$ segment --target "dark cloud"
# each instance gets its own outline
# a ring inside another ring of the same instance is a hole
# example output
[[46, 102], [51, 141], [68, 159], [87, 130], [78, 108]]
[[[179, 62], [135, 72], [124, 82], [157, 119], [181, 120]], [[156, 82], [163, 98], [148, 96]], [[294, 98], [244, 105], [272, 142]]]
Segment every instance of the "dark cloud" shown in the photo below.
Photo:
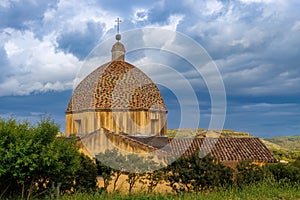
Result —
[[[124, 2], [119, 0], [89, 1], [60, 1], [25, 1], [11, 1], [5, 6], [0, 7], [0, 83], [14, 75], [16, 80], [26, 82], [26, 88], [33, 86], [38, 82], [45, 83], [35, 78], [47, 79], [51, 71], [51, 77], [61, 77], [61, 70], [55, 67], [68, 63], [69, 71], [75, 71], [69, 67], [75, 65], [74, 56], [81, 60], [85, 58], [93, 48], [109, 35], [115, 35], [115, 30], [113, 25], [115, 16], [122, 17], [121, 31], [148, 26], [165, 27], [170, 24], [170, 16], [181, 16], [180, 21], [172, 27], [194, 39], [202, 45], [216, 62], [220, 70], [226, 88], [228, 105], [225, 127], [242, 131], [246, 131], [258, 136], [290, 135], [299, 129], [300, 70], [299, 66], [300, 60], [300, 16], [298, 11], [300, 4], [298, 0], [257, 2], [233, 1], [198, 1], [194, 0], [180, 1], [165, 0], [161, 1], [138, 1], [132, 0]], [[42, 85], [28, 90], [28, 96], [12, 96], [0, 97], [0, 114], [15, 113], [21, 116], [37, 117], [35, 113], [49, 112], [64, 128], [64, 111], [71, 92], [38, 93], [46, 86]], [[192, 87], [196, 91], [203, 117], [200, 126], [207, 127], [209, 122], [210, 108], [210, 95], [201, 78], [190, 71], [185, 60], [176, 59], [170, 60], [162, 58], [167, 61], [166, 65], [172, 66], [183, 74], [189, 80], [193, 83]], [[180, 114], [178, 102], [172, 91], [162, 87], [162, 92], [169, 110], [168, 119], [169, 127], [177, 128]], [[70, 76], [60, 78], [62, 85], [69, 84]], [[11, 60], [7, 55], [4, 47], [9, 42], [10, 46]], [[23, 77], [24, 72], [34, 74], [34, 77]], [[142, 41], [137, 39], [133, 43], [137, 45]], [[5, 95], [11, 95], [9, 87]], [[167, 57], [166, 53], [161, 53], [161, 57]], [[6, 28], [12, 29], [5, 33]], [[57, 88], [71, 88], [62, 86]], [[13, 94], [24, 94], [16, 92]], [[32, 47], [28, 48], [31, 43]]]
[[300, 105], [299, 103], [300, 93], [296, 94], [288, 95], [279, 95], [281, 94], [255, 96], [247, 95], [249, 96], [227, 95], [227, 112], [226, 119], [225, 128], [232, 129], [249, 132], [254, 135], [260, 137], [271, 137], [283, 135], [294, 135], [299, 133]]
[[12, 116], [18, 119], [25, 120], [29, 120], [35, 122], [39, 121], [42, 115], [46, 114], [52, 117], [55, 121], [57, 123], [61, 126], [61, 130], [64, 131], [65, 127], [65, 120], [64, 113], [66, 109], [69, 100], [72, 94], [72, 90], [67, 90], [69, 91], [57, 92], [38, 93], [26, 96], [21, 96], [17, 97], [13, 96], [0, 97], [0, 117], [8, 117]]
[[179, 128], [181, 118], [180, 120], [181, 113], [180, 110], [180, 105], [178, 100], [176, 96], [172, 91], [165, 87], [161, 85], [158, 85], [159, 88], [161, 92], [162, 96], [164, 100], [165, 105], [167, 105], [168, 115], [167, 113], [168, 119], [167, 117], [167, 122], [169, 129], [175, 129]]
[[259, 137], [273, 137], [283, 135], [292, 135], [299, 134], [299, 129], [300, 107], [300, 103], [278, 103], [274, 104], [268, 103], [261, 103], [267, 101], [272, 101], [271, 98], [265, 98], [265, 100], [257, 103], [251, 102], [248, 100], [243, 102], [239, 99], [235, 104], [229, 101], [227, 109], [227, 113], [226, 117], [225, 128], [232, 129], [240, 131], [244, 131]]
[[83, 33], [82, 31], [78, 31], [62, 33], [57, 39], [58, 44], [59, 44], [58, 48], [63, 49], [65, 53], [66, 52], [71, 53], [80, 59], [84, 59], [92, 50], [98, 44], [100, 39], [103, 35], [103, 24], [89, 22], [88, 21], [86, 30]]
[[178, 1], [166, 0], [165, 1], [161, 1], [161, 3], [154, 4], [154, 6], [153, 7], [149, 9], [149, 14], [148, 19], [150, 24], [153, 23], [164, 25], [168, 22], [168, 19], [171, 15], [186, 14], [187, 8], [182, 1]]
[[17, 29], [25, 29], [29, 28], [30, 30], [30, 22], [34, 21], [38, 21], [40, 23], [43, 18], [45, 11], [51, 7], [54, 7], [58, 1], [59, 0], [49, 1], [37, 1], [24, 0], [20, 1], [11, 1], [7, 4], [8, 8], [6, 7], [1, 7], [0, 5], [0, 28], [4, 28], [9, 27]]

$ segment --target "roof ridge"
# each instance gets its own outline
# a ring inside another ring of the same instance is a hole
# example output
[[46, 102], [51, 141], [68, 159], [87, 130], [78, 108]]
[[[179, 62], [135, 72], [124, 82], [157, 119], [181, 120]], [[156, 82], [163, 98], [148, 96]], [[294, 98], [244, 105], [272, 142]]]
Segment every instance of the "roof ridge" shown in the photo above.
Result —
[[151, 148], [155, 150], [159, 150], [159, 149], [147, 144], [141, 142], [137, 140], [134, 140], [134, 139], [122, 134], [117, 133], [112, 131], [106, 130], [108, 129], [102, 128], [105, 130], [104, 133], [109, 134], [113, 134], [113, 135], [121, 137], [121, 138], [125, 138], [129, 140], [137, 143], [144, 146]]
[[[176, 153], [180, 150], [184, 150], [182, 155], [186, 156], [190, 155], [199, 149], [203, 149], [204, 151], [208, 150], [212, 155], [218, 159], [225, 161], [229, 161], [250, 160], [260, 162], [276, 162], [277, 160], [267, 147], [263, 144], [259, 138], [209, 138], [178, 138], [171, 140], [170, 144], [171, 146], [171, 152]], [[188, 147], [187, 145], [187, 141], [192, 141]]]

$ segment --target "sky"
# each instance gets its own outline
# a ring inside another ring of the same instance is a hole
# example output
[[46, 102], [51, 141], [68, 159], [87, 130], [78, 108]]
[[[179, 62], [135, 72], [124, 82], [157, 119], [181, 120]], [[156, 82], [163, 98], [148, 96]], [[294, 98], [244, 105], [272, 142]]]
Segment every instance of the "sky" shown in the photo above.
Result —
[[[171, 0], [152, 1], [134, 0], [123, 1], [111, 0], [50, 0], [41, 1], [35, 0], [0, 0], [0, 116], [4, 118], [14, 117], [20, 120], [38, 121], [44, 114], [50, 115], [64, 130], [65, 112], [74, 87], [74, 81], [91, 52], [116, 34], [115, 18], [120, 17], [122, 21], [120, 27], [121, 33], [125, 40], [126, 32], [146, 28], [158, 28], [182, 34], [199, 44], [214, 62], [224, 85], [226, 96], [226, 114], [223, 128], [248, 132], [257, 137], [269, 137], [300, 134], [300, 15], [299, 10], [300, 0], [234, 0], [230, 1], [204, 0], [187, 0], [183, 1]], [[171, 59], [166, 51], [159, 54], [148, 52], [127, 54], [128, 60], [140, 68], [154, 80], [168, 80], [175, 90], [158, 83], [168, 110], [168, 128], [180, 128], [181, 114], [185, 119], [197, 117], [191, 110], [185, 116], [179, 102], [189, 102], [194, 97], [184, 94], [184, 90], [171, 74], [152, 67], [157, 74], [151, 74], [146, 65], [163, 58], [163, 66], [169, 66], [168, 70], [178, 70], [179, 65], [185, 70], [182, 74], [191, 85], [198, 101], [201, 117], [199, 127], [208, 128], [212, 110], [211, 92], [208, 86], [203, 85], [205, 77], [193, 76], [195, 72], [184, 59]], [[145, 44], [144, 40], [138, 38], [130, 43], [137, 46]], [[193, 48], [184, 53], [193, 55]], [[157, 41], [164, 40], [163, 35], [159, 35]], [[182, 93], [179, 100], [176, 92]]]

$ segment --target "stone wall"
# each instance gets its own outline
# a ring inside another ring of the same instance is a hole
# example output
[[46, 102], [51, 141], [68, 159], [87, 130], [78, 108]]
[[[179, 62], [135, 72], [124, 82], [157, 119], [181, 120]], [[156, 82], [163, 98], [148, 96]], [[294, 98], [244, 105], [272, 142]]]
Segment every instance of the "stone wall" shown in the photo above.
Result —
[[166, 133], [166, 112], [162, 111], [112, 111], [100, 111], [92, 112], [92, 111], [69, 113], [66, 114], [66, 135], [82, 135], [93, 132], [98, 129], [103, 128], [107, 129], [107, 130], [119, 133], [124, 133], [133, 136], [137, 136], [141, 135], [146, 136], [164, 136]]

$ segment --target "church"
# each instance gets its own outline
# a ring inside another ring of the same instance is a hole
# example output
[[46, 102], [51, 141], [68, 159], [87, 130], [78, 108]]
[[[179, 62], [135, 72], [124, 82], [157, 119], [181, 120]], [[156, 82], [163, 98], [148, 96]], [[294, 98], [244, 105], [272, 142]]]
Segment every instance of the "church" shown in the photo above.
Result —
[[66, 135], [72, 137], [76, 137], [81, 146], [81, 151], [92, 158], [108, 149], [117, 148], [129, 152], [148, 154], [155, 151], [158, 156], [169, 154], [176, 155], [188, 155], [200, 149], [203, 151], [208, 151], [216, 158], [225, 164], [234, 167], [239, 161], [246, 160], [261, 164], [263, 163], [278, 162], [272, 154], [262, 142], [257, 138], [177, 138], [173, 139], [166, 136], [167, 128], [167, 108], [159, 89], [155, 83], [144, 73], [137, 67], [125, 61], [126, 48], [121, 42], [121, 36], [118, 31], [116, 37], [116, 41], [111, 50], [111, 61], [102, 65], [89, 74], [78, 84], [68, 104], [66, 112]]
[[120, 41], [122, 35], [116, 34], [116, 42], [113, 46], [111, 51], [112, 55], [111, 61], [99, 67], [86, 77], [76, 88], [69, 102], [66, 112], [66, 133], [69, 135], [80, 135], [92, 132], [101, 128], [118, 133], [123, 133], [132, 136], [164, 136], [166, 132], [166, 117], [167, 111], [164, 101], [158, 88], [154, 82], [145, 74], [135, 66], [125, 61], [125, 47]]

